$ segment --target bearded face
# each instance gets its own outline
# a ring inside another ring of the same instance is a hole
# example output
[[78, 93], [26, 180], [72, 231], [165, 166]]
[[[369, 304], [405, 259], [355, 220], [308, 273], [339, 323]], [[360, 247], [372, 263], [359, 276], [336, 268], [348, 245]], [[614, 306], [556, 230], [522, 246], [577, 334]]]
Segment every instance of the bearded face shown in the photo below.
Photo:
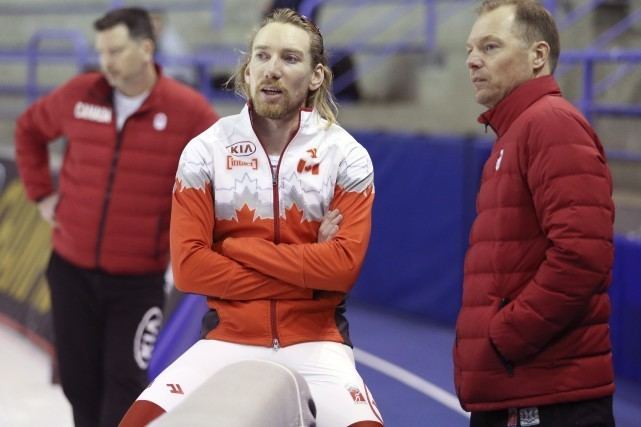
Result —
[[288, 90], [281, 85], [278, 81], [265, 81], [258, 86], [257, 90], [253, 93], [251, 98], [254, 110], [260, 116], [271, 119], [278, 120], [286, 118], [297, 113], [304, 104], [306, 98], [300, 99], [292, 99]]
[[305, 30], [292, 24], [274, 22], [266, 25], [258, 31], [253, 41], [251, 56], [244, 74], [245, 81], [254, 110], [258, 115], [269, 119], [278, 120], [288, 119], [297, 114], [304, 105], [309, 92], [317, 89], [323, 81], [323, 75], [320, 66], [313, 68], [311, 64], [310, 45], [310, 36]]

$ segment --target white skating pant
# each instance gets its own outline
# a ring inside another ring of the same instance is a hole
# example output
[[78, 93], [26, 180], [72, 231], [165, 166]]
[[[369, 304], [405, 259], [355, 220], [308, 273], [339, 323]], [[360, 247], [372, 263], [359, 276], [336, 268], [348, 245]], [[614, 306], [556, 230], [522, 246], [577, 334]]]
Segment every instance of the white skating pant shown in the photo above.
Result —
[[[267, 360], [282, 364], [298, 372], [304, 377], [308, 384], [317, 409], [317, 427], [326, 427], [347, 426], [355, 422], [369, 420], [383, 422], [373, 398], [355, 367], [353, 352], [350, 347], [336, 342], [312, 342], [293, 345], [277, 349], [212, 340], [200, 340], [161, 373], [153, 382], [137, 399], [150, 401], [158, 405], [168, 412], [215, 373], [228, 365], [244, 360]], [[256, 387], [261, 385], [246, 384], [245, 387]]]

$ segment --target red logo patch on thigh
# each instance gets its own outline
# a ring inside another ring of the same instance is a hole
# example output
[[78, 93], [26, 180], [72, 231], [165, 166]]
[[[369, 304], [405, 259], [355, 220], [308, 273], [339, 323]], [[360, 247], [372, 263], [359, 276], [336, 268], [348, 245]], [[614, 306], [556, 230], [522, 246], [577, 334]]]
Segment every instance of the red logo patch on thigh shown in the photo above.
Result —
[[350, 394], [354, 402], [358, 404], [363, 404], [367, 403], [365, 397], [361, 391], [358, 386], [352, 385], [346, 385], [346, 389]]

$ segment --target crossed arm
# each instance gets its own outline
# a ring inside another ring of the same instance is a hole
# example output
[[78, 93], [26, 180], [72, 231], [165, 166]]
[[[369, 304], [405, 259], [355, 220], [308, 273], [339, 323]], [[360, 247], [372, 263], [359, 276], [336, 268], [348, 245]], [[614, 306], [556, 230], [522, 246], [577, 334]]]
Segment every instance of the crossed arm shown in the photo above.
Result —
[[181, 291], [224, 299], [237, 300], [272, 299], [304, 299], [311, 298], [312, 292], [275, 279], [266, 275], [245, 267], [213, 250], [213, 232], [215, 224], [211, 189], [211, 185], [207, 185], [203, 188], [183, 188], [178, 180], [173, 195], [170, 234], [171, 257], [176, 286]]
[[[215, 220], [213, 187], [211, 181], [213, 166], [208, 144], [204, 140], [196, 139], [189, 143], [181, 157], [173, 197], [170, 235], [172, 265], [177, 287], [183, 291], [226, 299], [244, 300], [259, 299], [309, 299], [318, 290], [347, 293], [355, 282], [365, 257], [371, 229], [371, 213], [374, 199], [373, 170], [367, 151], [356, 144], [349, 144], [339, 165], [332, 199], [329, 204], [326, 216], [320, 220], [316, 242], [305, 243], [275, 243], [262, 237], [229, 237], [214, 243]], [[300, 227], [299, 221], [281, 217], [281, 226]], [[297, 223], [287, 223], [288, 219]]]
[[[215, 224], [212, 200], [211, 186], [206, 186], [205, 190], [191, 188], [183, 189], [178, 181], [173, 197], [171, 227], [171, 259], [177, 287], [180, 291], [233, 300], [278, 299], [312, 299], [313, 289], [307, 289], [246, 266], [213, 250], [213, 231]], [[338, 211], [331, 211], [322, 220], [319, 229], [318, 242], [327, 242], [335, 236], [342, 218]]]
[[[331, 239], [314, 243], [292, 244], [277, 244], [267, 240], [252, 237], [228, 238], [223, 241], [219, 249], [221, 254], [236, 261], [241, 265], [280, 280], [303, 288], [347, 293], [355, 282], [363, 262], [368, 244], [371, 226], [371, 208], [373, 200], [373, 193], [371, 189], [361, 192], [348, 192], [337, 187], [331, 209], [340, 211], [340, 216], [321, 225], [324, 233], [337, 232]], [[334, 222], [339, 221], [340, 227]]]

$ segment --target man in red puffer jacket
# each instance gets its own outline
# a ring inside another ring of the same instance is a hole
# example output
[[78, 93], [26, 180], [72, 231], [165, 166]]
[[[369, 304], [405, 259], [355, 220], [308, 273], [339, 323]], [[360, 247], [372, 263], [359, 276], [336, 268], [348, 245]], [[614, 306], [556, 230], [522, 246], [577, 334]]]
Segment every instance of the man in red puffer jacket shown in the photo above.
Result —
[[612, 413], [613, 373], [609, 327], [610, 305], [608, 294], [613, 256], [613, 221], [612, 182], [601, 143], [585, 118], [563, 97], [552, 75], [559, 55], [558, 33], [552, 17], [538, 2], [530, 0], [485, 0], [468, 39], [468, 66], [477, 102], [489, 108], [478, 120], [495, 131], [498, 138], [484, 167], [477, 202], [478, 215], [472, 227], [465, 264], [462, 305], [457, 322], [454, 355], [456, 390], [463, 408], [472, 412], [471, 426], [615, 426]]
[[[62, 388], [72, 406], [75, 426], [115, 426], [131, 402], [148, 384], [146, 370], [161, 322], [164, 297], [164, 273], [169, 263], [169, 229], [172, 191], [179, 157], [187, 142], [217, 121], [217, 116], [205, 99], [193, 89], [164, 76], [154, 61], [154, 38], [148, 12], [137, 8], [111, 10], [93, 24], [97, 32], [96, 45], [103, 73], [92, 72], [79, 75], [34, 103], [18, 118], [16, 129], [16, 156], [20, 174], [29, 198], [38, 204], [43, 217], [53, 225], [53, 253], [46, 273], [51, 293], [54, 334]], [[63, 136], [67, 145], [57, 188], [52, 183], [47, 144]]]

